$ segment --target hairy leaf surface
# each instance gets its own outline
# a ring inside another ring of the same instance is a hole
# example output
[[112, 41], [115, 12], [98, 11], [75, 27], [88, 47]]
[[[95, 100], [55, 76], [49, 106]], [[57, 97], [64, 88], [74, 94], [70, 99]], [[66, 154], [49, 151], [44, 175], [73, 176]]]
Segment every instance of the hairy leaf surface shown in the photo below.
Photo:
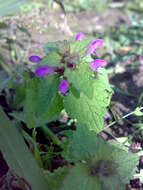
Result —
[[70, 92], [64, 99], [64, 106], [66, 110], [72, 118], [77, 119], [78, 124], [79, 123], [83, 123], [84, 122], [87, 126], [88, 128], [93, 130], [97, 133], [101, 131], [103, 129], [104, 117], [106, 113], [106, 109], [110, 102], [111, 94], [111, 90], [108, 81], [108, 79], [106, 74], [103, 69], [102, 72], [95, 80], [93, 86], [93, 97], [89, 99], [89, 98], [82, 93], [81, 93], [79, 98], [77, 98]]

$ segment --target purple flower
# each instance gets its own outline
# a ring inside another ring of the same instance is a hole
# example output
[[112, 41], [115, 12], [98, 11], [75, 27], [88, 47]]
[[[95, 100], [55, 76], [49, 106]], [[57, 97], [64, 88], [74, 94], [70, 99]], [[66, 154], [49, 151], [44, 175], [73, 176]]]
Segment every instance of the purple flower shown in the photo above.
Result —
[[80, 32], [78, 33], [77, 34], [75, 38], [75, 41], [82, 41], [84, 36], [82, 32]]
[[36, 70], [35, 74], [37, 75], [35, 76], [41, 77], [45, 77], [46, 75], [50, 75], [54, 73], [54, 68], [52, 67], [46, 66], [48, 65], [42, 65], [44, 66], [39, 66]]
[[29, 57], [29, 61], [33, 62], [34, 63], [39, 63], [42, 59], [42, 58], [36, 55], [33, 55]]
[[59, 86], [59, 90], [61, 94], [65, 95], [68, 89], [69, 85], [67, 80], [63, 79], [60, 84]]
[[106, 61], [99, 59], [95, 59], [97, 60], [93, 60], [90, 65], [90, 67], [92, 71], [96, 71], [100, 68], [105, 66], [107, 64]]
[[89, 45], [88, 49], [87, 54], [91, 54], [95, 52], [96, 50], [97, 49], [101, 47], [102, 46], [104, 41], [101, 39], [96, 39]]

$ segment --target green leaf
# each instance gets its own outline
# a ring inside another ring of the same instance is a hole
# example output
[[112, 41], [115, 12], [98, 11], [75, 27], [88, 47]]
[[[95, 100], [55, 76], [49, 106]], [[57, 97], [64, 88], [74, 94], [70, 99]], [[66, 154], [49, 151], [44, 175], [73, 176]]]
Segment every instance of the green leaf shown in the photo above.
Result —
[[139, 116], [143, 116], [143, 112], [141, 112], [139, 107], [138, 106], [135, 110], [135, 111], [134, 115]]
[[57, 116], [58, 117], [60, 112], [62, 111], [63, 107], [63, 101], [62, 97], [58, 94], [57, 94], [50, 105], [51, 106], [48, 106], [45, 112], [40, 116], [40, 120], [44, 121], [48, 121], [49, 122], [53, 120], [54, 118], [55, 120]]
[[60, 64], [61, 60], [61, 56], [56, 52], [54, 52], [56, 51], [52, 52], [46, 56], [44, 57], [40, 63], [40, 65], [45, 65], [45, 64], [49, 66], [56, 67], [62, 66]]
[[87, 97], [92, 98], [93, 94], [93, 89], [94, 91], [93, 87], [94, 81], [92, 70], [91, 72], [89, 65], [86, 63], [80, 63], [76, 70], [72, 71], [71, 69], [66, 69], [65, 73], [64, 73], [70, 83], [72, 83], [75, 88], [80, 92], [83, 92]]
[[80, 93], [72, 84], [70, 87], [71, 92], [76, 98], [80, 98]]
[[117, 174], [111, 174], [113, 175], [106, 176], [106, 177], [102, 175], [100, 176], [100, 180], [102, 183], [104, 188], [102, 189], [107, 190], [125, 190], [125, 184], [123, 184], [121, 180], [119, 175]]
[[71, 53], [78, 53], [81, 57], [85, 57], [86, 53], [87, 53], [88, 47], [93, 40], [95, 38], [87, 38], [89, 39], [85, 39], [81, 41], [76, 41], [71, 44], [71, 48], [69, 49], [71, 49]]
[[47, 77], [43, 79], [38, 79], [36, 78], [29, 81], [26, 88], [26, 98], [24, 106], [24, 110], [26, 122], [29, 128], [33, 128], [46, 123], [47, 122], [49, 122], [57, 116], [63, 108], [63, 104], [61, 96], [58, 94], [59, 80], [58, 76], [56, 75], [47, 76]]
[[89, 170], [86, 164], [82, 164], [81, 163], [77, 164], [71, 169], [69, 173], [65, 178], [63, 182], [63, 185], [62, 190], [74, 190], [72, 189], [79, 190], [103, 190], [101, 185], [97, 177], [98, 176], [94, 176], [90, 175]]
[[66, 174], [67, 174], [68, 170], [68, 168], [66, 167], [61, 167], [56, 170], [53, 170], [55, 171], [51, 173], [51, 172], [47, 170], [46, 172], [45, 170], [45, 176], [47, 180], [48, 185], [50, 189], [51, 190], [61, 190], [62, 184]]
[[44, 50], [47, 55], [53, 52], [57, 51], [58, 53], [58, 48], [56, 43], [54, 42], [49, 42], [45, 44], [44, 49]]
[[90, 131], [84, 124], [82, 125], [78, 125], [77, 129], [73, 134], [73, 136], [68, 146], [69, 150], [67, 150], [67, 154], [65, 158], [65, 159], [71, 157], [69, 158], [73, 158], [73, 160], [83, 160], [88, 159], [93, 156], [96, 155], [98, 160], [100, 158], [104, 160], [104, 156], [106, 157], [105, 159], [107, 159], [107, 155], [111, 155], [109, 145], [107, 145], [107, 144], [101, 137], [97, 136], [95, 132], [94, 131]]
[[[116, 189], [119, 190], [125, 190], [125, 184], [127, 184], [133, 175], [135, 171], [136, 166], [138, 163], [139, 157], [136, 155], [115, 146], [105, 141], [99, 136], [97, 136], [95, 132], [91, 131], [85, 126], [84, 125], [82, 126], [78, 126], [76, 131], [75, 131], [66, 151], [64, 158], [69, 161], [71, 162], [84, 161], [83, 164], [85, 168], [82, 172], [85, 176], [86, 171], [85, 169], [87, 166], [88, 170], [88, 177], [94, 177], [96, 176], [97, 178], [103, 186], [102, 189], [105, 190], [111, 189], [112, 190]], [[74, 177], [72, 172], [70, 172], [72, 173], [67, 175], [71, 177], [71, 181]], [[69, 179], [67, 182], [66, 180], [66, 185], [70, 185]], [[80, 178], [81, 177], [76, 174], [76, 179]], [[77, 187], [78, 186], [78, 182], [76, 182]], [[90, 173], [92, 170], [93, 172], [94, 173]], [[71, 169], [71, 171], [73, 170], [75, 169]], [[95, 174], [94, 172], [95, 170], [96, 172]], [[70, 183], [74, 183], [73, 181]], [[82, 174], [77, 173], [80, 175]], [[68, 186], [65, 187], [68, 188]]]
[[26, 122], [25, 121], [25, 117], [23, 112], [17, 112], [15, 111], [11, 113], [8, 114], [13, 117], [18, 121]]
[[7, 87], [7, 86], [12, 78], [10, 77], [8, 77], [7, 73], [3, 70], [1, 71], [0, 72], [0, 94], [2, 90]]
[[32, 187], [32, 189], [37, 190], [41, 189], [44, 190], [48, 190], [48, 185], [43, 174], [32, 155], [28, 149], [21, 135], [17, 129], [12, 125], [11, 124], [7, 117], [4, 113], [0, 107], [0, 147], [4, 157], [8, 164], [11, 170], [21, 177], [23, 177], [29, 182]]
[[10, 14], [15, 14], [15, 12], [19, 10], [20, 7], [26, 3], [28, 3], [28, 1], [26, 0], [19, 0], [21, 1], [17, 0], [4, 0], [6, 1], [0, 0], [0, 16], [8, 16]]
[[69, 94], [65, 97], [64, 98], [64, 105], [65, 109], [72, 119], [77, 119], [78, 124], [79, 123], [83, 123], [83, 120], [85, 124], [86, 124], [88, 128], [93, 130], [97, 133], [101, 131], [103, 129], [104, 117], [106, 113], [106, 107], [109, 105], [112, 91], [111, 91], [110, 87], [106, 73], [105, 73], [103, 69], [102, 72], [99, 77], [94, 80], [93, 89], [93, 97], [89, 99], [89, 98], [82, 93], [80, 94], [80, 98], [76, 98], [70, 91]]
[[57, 75], [50, 75], [52, 76], [47, 76], [44, 80], [40, 80], [40, 82], [38, 90], [38, 115], [40, 115], [46, 112], [56, 95], [58, 91], [59, 83], [59, 79]]
[[38, 99], [38, 92], [39, 82], [40, 82], [38, 78], [35, 78], [29, 81], [28, 82], [26, 88], [26, 97], [24, 105], [24, 112], [27, 125], [30, 128], [35, 128], [36, 126], [36, 117], [35, 113], [37, 112], [38, 108], [38, 103], [37, 105]]
[[[10, 66], [7, 64], [7, 61], [6, 58], [4, 57], [2, 50], [0, 49], [0, 68], [2, 68], [4, 71], [1, 71], [1, 73], [3, 73], [2, 76], [3, 78], [4, 72], [9, 74], [9, 76], [12, 76], [12, 72], [11, 72], [11, 69]], [[1, 34], [0, 34], [1, 35]], [[1, 37], [1, 36], [0, 37]], [[5, 71], [6, 71], [6, 72]]]
[[14, 98], [13, 106], [17, 108], [17, 107], [21, 106], [21, 105], [23, 102], [25, 98], [25, 84], [19, 84], [14, 87], [14, 88], [16, 92]]
[[139, 158], [137, 154], [129, 153], [126, 151], [122, 150], [118, 148], [115, 148], [112, 154], [113, 158], [118, 165], [118, 169], [117, 167], [118, 172], [121, 177], [122, 182], [126, 184], [127, 183], [128, 183], [133, 176], [134, 172], [135, 174], [136, 167], [139, 161]]

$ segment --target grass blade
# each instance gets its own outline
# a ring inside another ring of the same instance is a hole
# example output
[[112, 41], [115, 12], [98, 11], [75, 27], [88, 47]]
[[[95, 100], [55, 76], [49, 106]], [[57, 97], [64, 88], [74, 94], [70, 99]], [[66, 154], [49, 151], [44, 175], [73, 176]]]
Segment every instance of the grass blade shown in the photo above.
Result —
[[1, 107], [0, 108], [0, 148], [6, 161], [11, 169], [18, 175], [25, 178], [29, 183], [31, 186], [33, 190], [48, 190], [47, 183], [45, 179], [45, 177], [35, 160], [31, 153], [28, 149], [22, 137], [17, 128], [16, 128], [12, 125], [7, 117], [3, 111]]

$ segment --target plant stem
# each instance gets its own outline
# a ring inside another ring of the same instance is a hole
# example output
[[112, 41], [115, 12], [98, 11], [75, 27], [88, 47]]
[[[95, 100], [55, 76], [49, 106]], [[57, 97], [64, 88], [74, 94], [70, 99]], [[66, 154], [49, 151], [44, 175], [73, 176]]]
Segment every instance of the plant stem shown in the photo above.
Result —
[[57, 137], [47, 126], [43, 126], [42, 129], [44, 134], [48, 135], [53, 142], [55, 144], [61, 147], [62, 149], [63, 147], [61, 142]]
[[[117, 123], [119, 122], [117, 121], [120, 121], [136, 113], [138, 111], [134, 110], [136, 111], [133, 111], [125, 115], [116, 121], [114, 121], [105, 127], [103, 130], [105, 130], [114, 125]], [[139, 110], [141, 110], [139, 111], [143, 110], [143, 108], [142, 106]]]

